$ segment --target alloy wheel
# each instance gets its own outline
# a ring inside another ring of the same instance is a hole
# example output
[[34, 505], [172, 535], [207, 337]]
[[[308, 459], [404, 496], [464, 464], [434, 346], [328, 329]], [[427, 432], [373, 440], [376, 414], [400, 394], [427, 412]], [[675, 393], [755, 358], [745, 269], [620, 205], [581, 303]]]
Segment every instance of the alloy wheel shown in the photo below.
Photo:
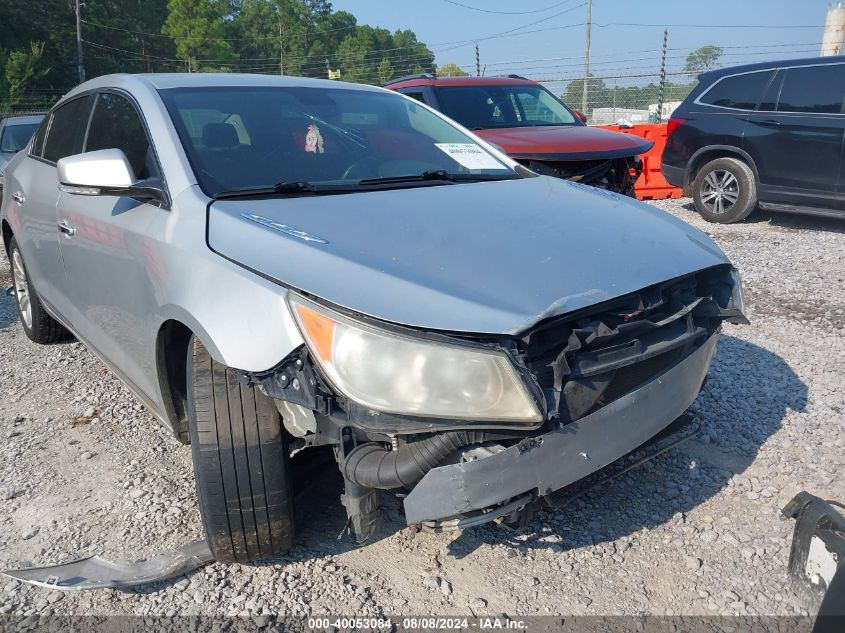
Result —
[[728, 212], [736, 203], [739, 197], [739, 184], [737, 178], [729, 171], [722, 169], [716, 169], [707, 174], [702, 182], [700, 196], [702, 204], [712, 213], [721, 215]]
[[28, 328], [32, 328], [32, 310], [29, 286], [19, 249], [15, 249], [12, 254], [12, 263], [14, 287], [16, 297], [24, 324]]

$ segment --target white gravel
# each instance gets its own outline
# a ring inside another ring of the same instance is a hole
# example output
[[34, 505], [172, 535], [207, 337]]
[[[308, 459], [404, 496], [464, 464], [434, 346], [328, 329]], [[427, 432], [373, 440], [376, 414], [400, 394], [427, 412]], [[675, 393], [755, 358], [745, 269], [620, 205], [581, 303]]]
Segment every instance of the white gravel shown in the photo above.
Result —
[[[345, 523], [336, 480], [314, 488], [298, 509], [299, 543], [286, 557], [256, 566], [212, 565], [192, 574], [137, 591], [101, 591], [67, 595], [0, 580], [0, 614], [249, 614], [502, 614], [799, 614], [808, 606], [791, 590], [786, 571], [792, 523], [779, 520], [779, 509], [800, 489], [841, 501], [845, 494], [845, 223], [758, 213], [745, 223], [727, 226], [705, 224], [691, 211], [688, 199], [654, 203], [711, 234], [744, 274], [752, 326], [726, 325], [708, 383], [693, 407], [705, 421], [703, 435], [563, 509], [539, 513], [527, 531], [515, 532], [492, 525], [458, 534], [415, 534], [402, 529], [397, 507], [388, 507], [388, 530], [379, 542], [359, 550], [337, 537]], [[141, 558], [201, 536], [189, 450], [171, 438], [101, 363], [78, 343], [41, 347], [28, 342], [20, 329], [10, 296], [2, 295], [0, 307], [0, 568], [47, 564], [96, 553], [111, 558]], [[0, 287], [11, 285], [7, 260], [0, 255]]]

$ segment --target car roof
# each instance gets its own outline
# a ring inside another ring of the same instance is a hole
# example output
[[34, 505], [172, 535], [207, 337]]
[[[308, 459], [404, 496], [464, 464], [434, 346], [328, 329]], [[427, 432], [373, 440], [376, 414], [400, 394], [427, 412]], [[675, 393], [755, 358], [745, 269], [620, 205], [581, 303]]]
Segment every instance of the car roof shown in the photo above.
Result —
[[415, 76], [399, 78], [384, 85], [391, 89], [406, 87], [425, 86], [462, 86], [485, 85], [535, 85], [537, 82], [521, 77], [514, 76], [498, 77], [474, 77], [470, 76], [462, 77], [445, 77], [439, 78], [429, 75], [417, 75]]
[[699, 81], [705, 81], [715, 79], [723, 76], [768, 69], [778, 68], [826, 64], [845, 63], [845, 56], [825, 56], [823, 57], [815, 57], [772, 61], [721, 68], [705, 72], [698, 75]]
[[1, 122], [7, 125], [19, 125], [34, 124], [38, 123], [43, 119], [44, 115], [12, 116], [3, 118]]
[[326, 79], [316, 79], [290, 76], [236, 73], [180, 73], [136, 74], [121, 73], [101, 76], [85, 82], [77, 86], [66, 95], [63, 100], [89, 90], [108, 88], [122, 88], [130, 91], [137, 90], [152, 91], [176, 88], [241, 87], [295, 87], [338, 88], [379, 91], [384, 90], [378, 87]]

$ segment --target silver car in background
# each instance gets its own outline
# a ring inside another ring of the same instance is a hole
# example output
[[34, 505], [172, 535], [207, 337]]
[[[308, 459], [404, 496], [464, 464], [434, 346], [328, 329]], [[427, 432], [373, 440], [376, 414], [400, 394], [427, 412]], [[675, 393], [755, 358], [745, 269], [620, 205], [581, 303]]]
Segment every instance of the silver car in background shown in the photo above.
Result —
[[81, 84], [54, 106], [28, 147], [10, 162], [0, 218], [23, 328], [33, 341], [52, 344], [73, 334], [102, 359], [192, 451], [200, 506], [207, 538], [218, 561], [247, 561], [279, 554], [293, 543], [294, 464], [327, 453], [342, 471], [350, 532], [361, 543], [381, 530], [380, 491], [389, 490], [401, 498], [408, 523], [467, 526], [513, 513], [619, 459], [671, 425], [695, 399], [707, 373], [722, 321], [745, 322], [739, 276], [710, 238], [667, 214], [622, 196], [530, 172], [460, 126], [416, 101], [382, 88], [266, 75], [109, 75]]
[[43, 119], [43, 115], [34, 115], [30, 116], [14, 116], [3, 118], [0, 122], [0, 196], [2, 195], [3, 177], [6, 166], [15, 154], [26, 147]]

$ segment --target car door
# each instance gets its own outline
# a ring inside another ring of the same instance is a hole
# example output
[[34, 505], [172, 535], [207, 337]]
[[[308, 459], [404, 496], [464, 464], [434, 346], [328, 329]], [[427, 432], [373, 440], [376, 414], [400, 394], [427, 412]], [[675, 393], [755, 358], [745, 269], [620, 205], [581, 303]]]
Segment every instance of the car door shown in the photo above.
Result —
[[[8, 178], [7, 186], [12, 197], [8, 212], [15, 228], [17, 238], [32, 284], [44, 302], [67, 321], [74, 321], [74, 316], [67, 289], [66, 276], [60, 251], [60, 234], [56, 209], [59, 193], [56, 163], [59, 159], [80, 152], [90, 111], [90, 95], [84, 95], [66, 102], [55, 109], [51, 116], [45, 118], [28, 155]], [[17, 221], [10, 216], [17, 215]]]
[[791, 67], [781, 69], [757, 109], [749, 118], [743, 138], [743, 147], [753, 159], [757, 168], [761, 200], [800, 205], [845, 208], [845, 199], [837, 193], [843, 142], [845, 135], [845, 115], [842, 110], [845, 97], [845, 64], [833, 64]]
[[[153, 226], [160, 227], [168, 211], [157, 206], [127, 197], [109, 196], [88, 196], [62, 192], [58, 201], [58, 216], [71, 230], [61, 241], [62, 254], [76, 307], [84, 315], [80, 335], [126, 379], [151, 399], [156, 392], [156, 376], [153, 364], [155, 332], [151, 323], [152, 306], [157, 305], [155, 299], [156, 275], [162, 271], [157, 267], [155, 242], [149, 237]], [[85, 152], [117, 148], [125, 152], [137, 180], [161, 176], [161, 170], [140, 112], [126, 94], [108, 91], [97, 94], [84, 148]]]

